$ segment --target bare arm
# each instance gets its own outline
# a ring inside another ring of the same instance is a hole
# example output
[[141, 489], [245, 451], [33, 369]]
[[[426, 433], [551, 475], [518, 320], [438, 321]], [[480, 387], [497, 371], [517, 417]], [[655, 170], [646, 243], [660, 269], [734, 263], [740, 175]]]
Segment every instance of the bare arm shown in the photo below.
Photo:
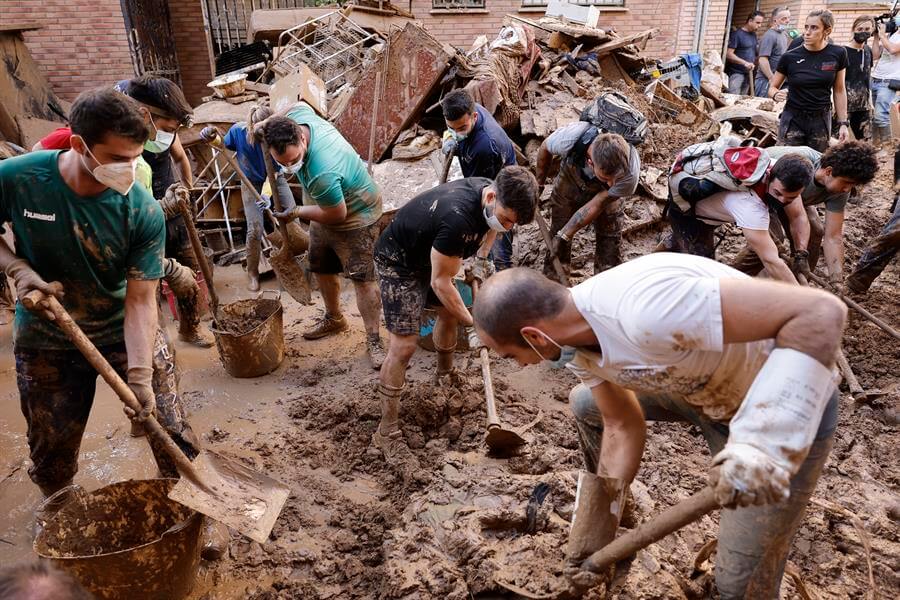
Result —
[[844, 251], [842, 235], [843, 225], [845, 216], [844, 212], [836, 212], [826, 211], [823, 241], [823, 252], [830, 279], [843, 278], [843, 265]]
[[536, 177], [538, 185], [540, 186], [544, 185], [551, 165], [553, 160], [553, 156], [546, 147], [546, 139], [541, 145], [539, 149], [536, 161]]
[[769, 56], [760, 56], [757, 62], [760, 71], [765, 77], [767, 79], [771, 80], [773, 76], [773, 72], [771, 68]]
[[796, 279], [788, 266], [779, 255], [778, 249], [767, 230], [742, 229], [742, 232], [750, 248], [755, 252], [762, 262], [769, 274], [776, 279], [788, 283], [797, 283]]
[[456, 319], [464, 326], [469, 327], [473, 325], [472, 315], [466, 307], [456, 287], [451, 279], [457, 274], [462, 263], [462, 258], [445, 255], [432, 248], [431, 253], [431, 264], [432, 268], [431, 279], [431, 286], [441, 303], [451, 314]]
[[880, 59], [882, 52], [880, 41], [880, 36], [881, 34], [880, 29], [873, 36], [872, 53], [874, 62]]
[[482, 258], [487, 258], [497, 237], [498, 234], [499, 233], [493, 230], [489, 230], [484, 239], [476, 254], [477, 257]]
[[785, 81], [785, 77], [783, 73], [776, 71], [771, 79], [767, 94], [769, 98], [773, 99], [778, 102], [782, 101], [787, 97], [787, 92], [780, 89]]
[[[836, 73], [833, 89], [833, 95], [835, 111], [838, 121], [846, 121], [848, 117], [847, 106], [847, 98], [845, 82], [846, 68]], [[847, 125], [842, 125], [840, 129], [845, 129]]]
[[4, 273], [5, 273], [8, 266], [13, 261], [18, 259], [3, 237], [0, 237], [0, 277], [5, 277]]
[[[876, 43], [880, 42], [881, 49], [885, 50], [892, 55], [900, 54], [900, 43], [894, 43], [890, 41], [890, 37], [885, 33], [883, 29], [879, 29], [879, 33], [876, 37]], [[873, 52], [874, 54], [874, 47]]]
[[806, 211], [801, 197], [799, 196], [783, 208], [789, 220], [791, 237], [794, 243], [795, 250], [807, 250], [810, 236], [810, 225]]
[[751, 63], [737, 56], [733, 48], [728, 48], [726, 54], [726, 62], [729, 62], [741, 65], [748, 69], [752, 69], [754, 65]]
[[182, 182], [190, 188], [193, 184], [193, 176], [190, 161], [180, 141], [180, 138], [176, 135], [171, 147], [171, 155], [179, 170]]
[[129, 367], [151, 367], [154, 341], [158, 324], [156, 293], [158, 280], [139, 280], [129, 279], [127, 283], [125, 301], [124, 335]]
[[576, 211], [559, 233], [565, 239], [570, 240], [580, 230], [592, 223], [607, 205], [616, 199], [609, 195], [608, 190], [600, 191], [584, 205]]
[[646, 438], [646, 421], [635, 393], [610, 382], [604, 382], [590, 389], [595, 402], [602, 415], [603, 423], [603, 433], [597, 474], [606, 477], [618, 478], [628, 482], [633, 480], [638, 470], [643, 452]]
[[338, 205], [330, 207], [321, 207], [317, 205], [302, 206], [298, 206], [292, 211], [291, 216], [297, 218], [308, 221], [315, 221], [324, 224], [335, 224], [343, 222], [346, 218], [347, 214], [347, 204], [343, 201]]
[[840, 345], [846, 317], [847, 308], [838, 298], [824, 291], [804, 286], [789, 286], [775, 282], [751, 278], [720, 279], [720, 297], [722, 309], [724, 344], [730, 344], [775, 339], [777, 347], [791, 348], [812, 356], [828, 368], [833, 367], [836, 353]]

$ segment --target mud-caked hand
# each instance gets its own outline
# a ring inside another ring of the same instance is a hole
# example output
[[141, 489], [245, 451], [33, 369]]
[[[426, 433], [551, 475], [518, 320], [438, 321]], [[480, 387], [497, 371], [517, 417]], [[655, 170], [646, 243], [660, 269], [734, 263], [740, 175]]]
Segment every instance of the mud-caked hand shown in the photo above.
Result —
[[550, 254], [551, 258], [559, 257], [561, 252], [566, 244], [568, 243], [561, 235], [557, 234], [557, 235], [553, 237], [551, 241]]
[[724, 507], [729, 507], [774, 504], [787, 500], [790, 495], [790, 472], [778, 461], [756, 447], [746, 444], [737, 444], [729, 443], [715, 458], [709, 474], [710, 486], [714, 489], [717, 502]]
[[260, 211], [264, 212], [267, 210], [271, 210], [272, 208], [271, 196], [267, 195], [261, 195], [255, 200], [255, 204]]
[[480, 351], [480, 349], [486, 347], [479, 337], [475, 328], [473, 327], [467, 327], [466, 330], [468, 344], [470, 349], [474, 351]]
[[840, 296], [843, 296], [847, 294], [847, 289], [843, 277], [843, 273], [837, 273], [833, 274], [829, 274], [828, 282], [834, 293]]
[[155, 412], [156, 406], [155, 397], [152, 387], [152, 367], [136, 366], [134, 367], [129, 367], [127, 371], [127, 382], [129, 387], [135, 395], [139, 403], [142, 407], [141, 411], [136, 413], [132, 408], [127, 405], [124, 408], [125, 415], [136, 422], [143, 422], [149, 416]]
[[[25, 259], [14, 259], [6, 268], [6, 275], [14, 280], [17, 297], [20, 301], [31, 292], [36, 290], [48, 295], [54, 296], [58, 299], [62, 299], [64, 295], [61, 284], [55, 283], [47, 283], [31, 266]], [[33, 311], [50, 320], [54, 319], [53, 313], [39, 305], [34, 306]]]
[[160, 201], [166, 220], [168, 220], [181, 215], [181, 202], [190, 202], [190, 191], [180, 182], [176, 182], [167, 189], [164, 196]]
[[220, 135], [220, 134], [216, 127], [212, 126], [207, 126], [202, 129], [200, 133], [200, 137], [204, 142], [211, 143], [215, 142]]
[[445, 137], [442, 143], [442, 147], [441, 152], [446, 156], [453, 152], [457, 149], [457, 144], [456, 140], [451, 137]]
[[299, 207], [292, 207], [294, 208], [287, 209], [283, 211], [273, 213], [276, 219], [282, 223], [286, 224], [298, 218], [299, 216]]
[[568, 563], [563, 572], [570, 586], [570, 590], [575, 597], [579, 597], [589, 590], [606, 583], [611, 578], [609, 573], [605, 573], [599, 574], [588, 570], [582, 569], [579, 565]]
[[801, 273], [805, 275], [808, 275], [810, 271], [809, 264], [809, 252], [806, 250], [797, 250], [793, 256], [792, 270], [796, 273]]
[[199, 286], [196, 281], [196, 275], [191, 269], [171, 258], [164, 258], [164, 278], [166, 282], [172, 290], [176, 297], [183, 298], [189, 297], [199, 292]]
[[480, 284], [482, 283], [495, 272], [493, 263], [486, 257], [476, 256], [473, 262], [471, 273], [472, 278]]

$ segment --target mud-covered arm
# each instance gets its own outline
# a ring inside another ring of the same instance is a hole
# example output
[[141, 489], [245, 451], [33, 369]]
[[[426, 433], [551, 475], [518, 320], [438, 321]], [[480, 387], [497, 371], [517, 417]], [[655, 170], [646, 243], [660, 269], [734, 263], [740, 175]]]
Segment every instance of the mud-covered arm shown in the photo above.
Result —
[[829, 280], [833, 282], [838, 281], [842, 281], [843, 277], [844, 248], [843, 245], [843, 225], [845, 216], [843, 211], [838, 212], [826, 211], [825, 216], [824, 232], [822, 244], [825, 261], [829, 276]]
[[646, 421], [635, 393], [608, 381], [590, 389], [594, 400], [602, 415], [603, 423], [603, 433], [597, 474], [606, 477], [618, 478], [628, 482], [633, 480], [638, 470], [643, 452], [646, 438]]
[[432, 247], [431, 254], [431, 286], [442, 305], [463, 325], [470, 328], [473, 324], [473, 319], [452, 279], [458, 272], [462, 262], [462, 258], [445, 255]]
[[609, 190], [603, 190], [594, 195], [588, 202], [577, 210], [562, 229], [556, 234], [569, 243], [576, 233], [593, 222], [609, 203], [616, 199], [609, 195]]
[[553, 161], [553, 156], [547, 147], [546, 140], [540, 145], [536, 161], [536, 173], [535, 173], [538, 185], [542, 186], [545, 184], [548, 173]]
[[173, 159], [179, 170], [182, 182], [188, 187], [193, 186], [193, 176], [190, 161], [181, 143], [179, 136], [176, 135], [171, 147], [171, 154]]
[[149, 280], [129, 279], [126, 284], [124, 334], [129, 369], [133, 367], [151, 367], [153, 344], [158, 323], [157, 314], [156, 291], [158, 280]]
[[745, 227], [743, 234], [749, 246], [757, 255], [771, 276], [781, 281], [788, 283], [797, 283], [796, 279], [789, 267], [779, 255], [778, 249], [767, 230], [746, 229]]
[[788, 218], [791, 237], [794, 243], [795, 251], [807, 250], [810, 234], [810, 225], [806, 210], [803, 204], [802, 197], [799, 196], [790, 203], [783, 207]]

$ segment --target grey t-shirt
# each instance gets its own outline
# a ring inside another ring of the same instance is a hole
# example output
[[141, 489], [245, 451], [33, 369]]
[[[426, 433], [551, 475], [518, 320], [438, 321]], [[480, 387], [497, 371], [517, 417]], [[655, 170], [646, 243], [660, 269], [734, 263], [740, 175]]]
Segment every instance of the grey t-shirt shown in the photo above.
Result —
[[[776, 71], [780, 58], [786, 51], [788, 43], [786, 35], [773, 29], [770, 29], [765, 32], [760, 42], [759, 49], [759, 58], [768, 57], [770, 69], [773, 74]], [[767, 80], [761, 69], [757, 69], [756, 76], [756, 80]]]
[[[552, 154], [564, 158], [574, 147], [576, 143], [591, 125], [583, 121], [578, 121], [558, 129], [545, 140], [546, 149]], [[609, 196], [617, 198], [623, 198], [631, 196], [635, 193], [639, 182], [641, 165], [639, 154], [634, 147], [629, 144], [629, 165], [627, 173], [614, 184], [608, 191]], [[591, 168], [586, 165], [582, 170], [582, 175], [587, 179], [594, 180], [595, 176]]]
[[[829, 193], [825, 187], [817, 183], [814, 177], [811, 183], [802, 191], [803, 205], [812, 206], [823, 203], [828, 212], [843, 212], [849, 197], [849, 193]], [[822, 153], [805, 146], [774, 146], [766, 149], [774, 161], [787, 154], [799, 154], [809, 159], [813, 164], [814, 172], [820, 168]]]

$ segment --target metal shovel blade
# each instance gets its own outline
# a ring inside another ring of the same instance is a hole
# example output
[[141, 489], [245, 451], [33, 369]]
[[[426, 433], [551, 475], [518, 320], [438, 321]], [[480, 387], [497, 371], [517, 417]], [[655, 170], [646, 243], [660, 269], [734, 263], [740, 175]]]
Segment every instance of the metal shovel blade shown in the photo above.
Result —
[[302, 269], [289, 250], [283, 246], [272, 250], [268, 260], [274, 271], [279, 282], [286, 292], [299, 303], [309, 305], [312, 301], [310, 288]]
[[240, 532], [258, 543], [265, 543], [290, 493], [289, 487], [280, 482], [209, 450], [203, 450], [191, 463], [201, 480], [208, 486], [209, 490], [199, 487], [183, 476], [169, 494], [170, 499], [210, 517]]
[[526, 439], [514, 431], [504, 429], [498, 426], [493, 426], [488, 428], [485, 441], [490, 451], [495, 454], [501, 456], [510, 454], [518, 448], [526, 443]]

